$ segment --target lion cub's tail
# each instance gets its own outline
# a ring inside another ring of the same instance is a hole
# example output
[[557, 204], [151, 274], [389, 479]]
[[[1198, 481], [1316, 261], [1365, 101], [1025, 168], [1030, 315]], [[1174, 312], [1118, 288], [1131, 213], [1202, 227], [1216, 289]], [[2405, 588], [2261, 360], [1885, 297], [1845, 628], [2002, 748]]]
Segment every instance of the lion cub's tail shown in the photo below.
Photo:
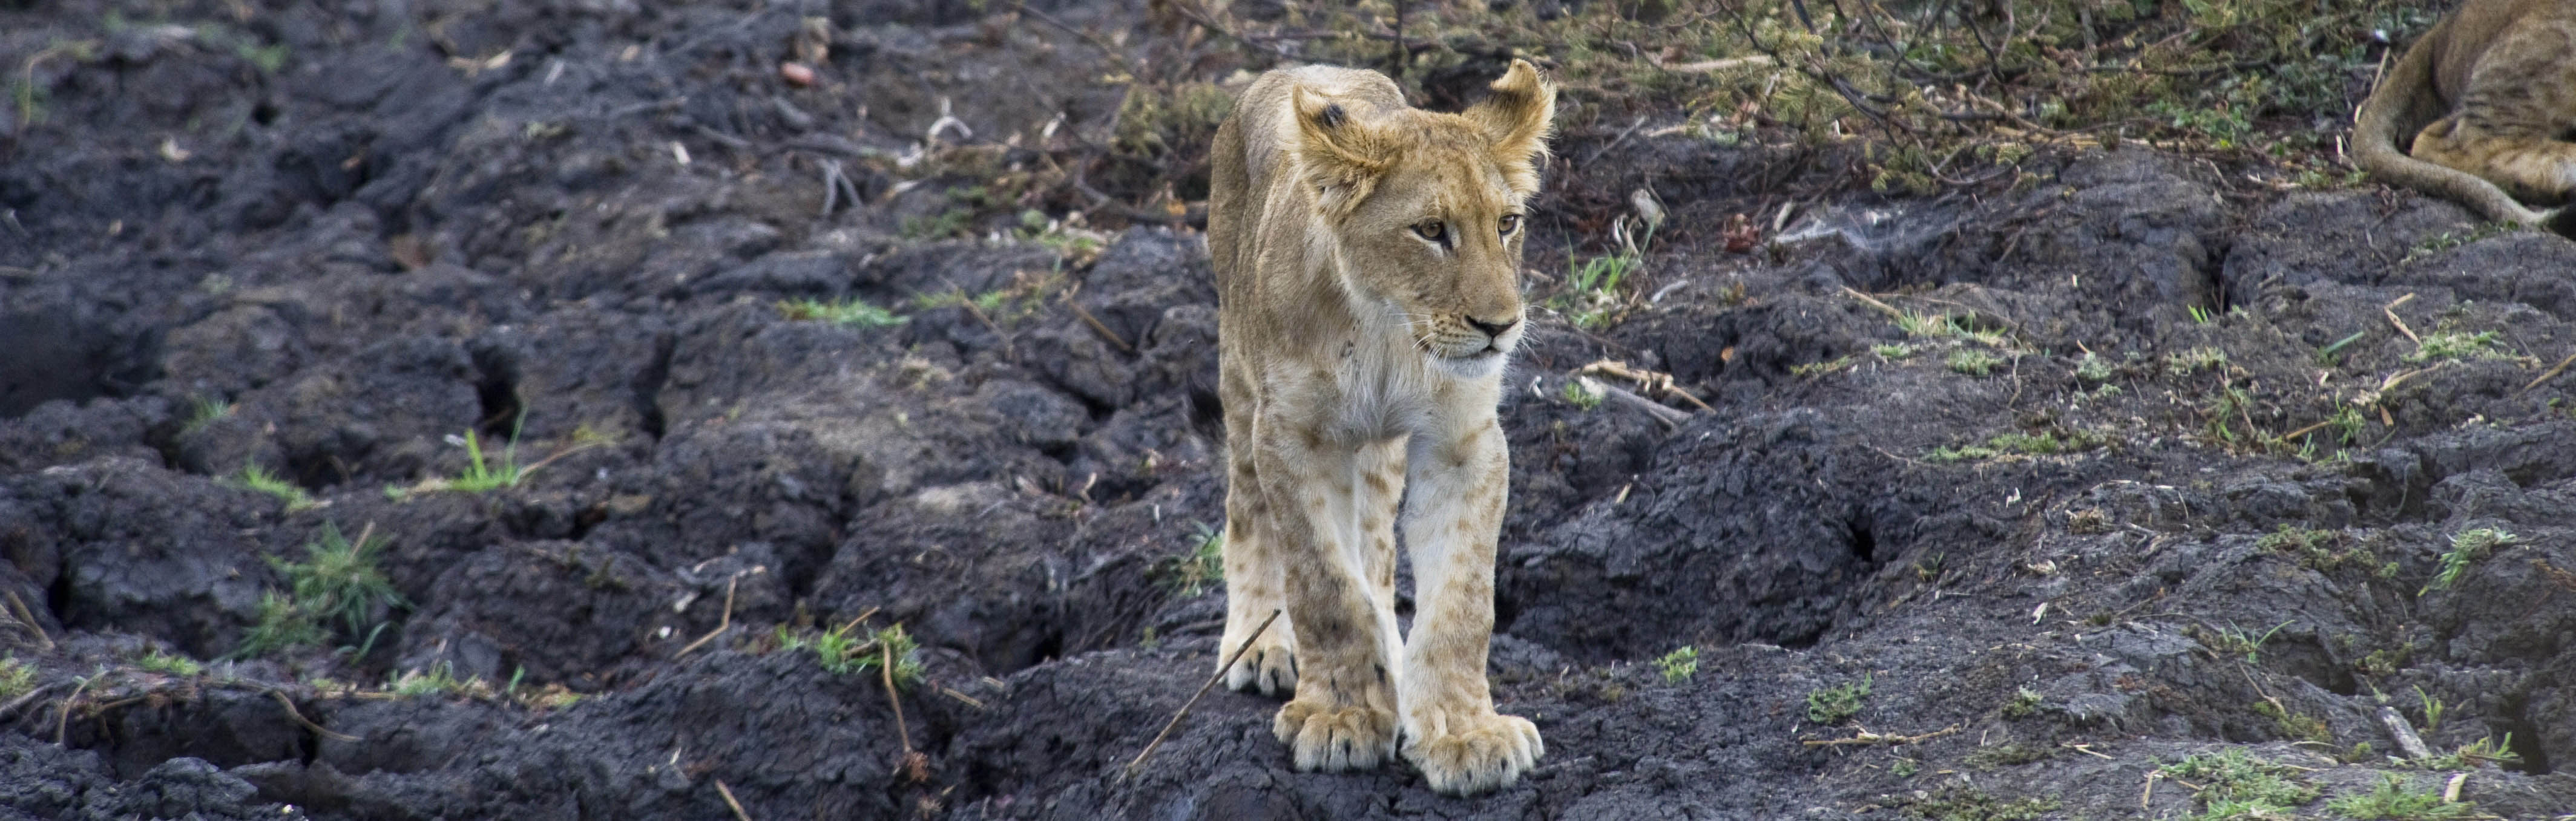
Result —
[[2452, 22], [2447, 19], [2418, 39], [2372, 91], [2358, 113], [2352, 145], [2358, 165], [2378, 179], [2451, 199], [2475, 209], [2491, 219], [2529, 225], [2542, 224], [2565, 235], [2561, 227], [2575, 218], [2564, 213], [2544, 214], [2525, 207], [2493, 183], [2472, 174], [2413, 157], [2400, 149], [2400, 140], [2411, 140], [2418, 131], [2449, 113], [2434, 84], [2435, 43], [2446, 36]]

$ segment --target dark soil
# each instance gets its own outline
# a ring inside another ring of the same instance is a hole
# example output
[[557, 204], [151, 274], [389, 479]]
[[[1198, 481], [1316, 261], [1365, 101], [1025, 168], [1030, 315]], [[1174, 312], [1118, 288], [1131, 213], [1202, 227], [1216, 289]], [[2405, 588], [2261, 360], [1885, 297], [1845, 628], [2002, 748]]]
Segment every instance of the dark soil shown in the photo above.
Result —
[[[650, 4], [613, 0], [333, 4], [139, 1], [0, 6], [0, 484], [0, 643], [34, 675], [0, 713], [0, 818], [669, 818], [758, 818], [2171, 818], [2202, 810], [2195, 787], [2149, 774], [2188, 755], [2240, 747], [2325, 791], [2302, 815], [2396, 775], [2419, 791], [2466, 771], [2461, 797], [2502, 818], [2576, 814], [2576, 593], [2576, 382], [2551, 368], [2576, 349], [2576, 245], [2543, 233], [2483, 231], [2457, 206], [2375, 188], [2281, 189], [2249, 183], [2248, 164], [2138, 149], [2048, 149], [1935, 199], [1884, 199], [1830, 151], [1711, 143], [1660, 129], [1572, 130], [1562, 138], [1531, 264], [1534, 300], [1561, 296], [1570, 259], [1603, 253], [1600, 209], [1651, 186], [1675, 214], [1602, 326], [1543, 311], [1504, 408], [1515, 463], [1491, 672], [1502, 707], [1539, 723], [1549, 754], [1518, 786], [1475, 800], [1432, 795], [1410, 771], [1300, 775], [1267, 730], [1275, 700], [1211, 692], [1140, 769], [1124, 769], [1211, 670], [1224, 593], [1186, 560], [1221, 515], [1213, 384], [1214, 294], [1188, 203], [1164, 211], [1112, 161], [1093, 182], [1008, 203], [1000, 220], [950, 206], [991, 194], [955, 158], [1018, 174], [1106, 141], [1125, 92], [1103, 49], [1160, 60], [1174, 34], [1140, 2], [1042, 3], [991, 16], [959, 3]], [[239, 652], [326, 526], [383, 539], [377, 562], [400, 600], [301, 648]], [[882, 673], [835, 672], [783, 639], [903, 625], [923, 674], [892, 698]], [[1602, 358], [1669, 375], [1711, 407], [1608, 376], [1679, 418], [1568, 398], [1579, 368]], [[2384, 705], [2441, 754], [2493, 737], [2511, 761], [2404, 765]], [[895, 309], [900, 325], [790, 319], [781, 301], [858, 299]], [[489, 463], [535, 468], [516, 484], [481, 493], [438, 487], [469, 470], [469, 432]], [[810, 16], [830, 38], [813, 87], [780, 79]], [[241, 486], [255, 464], [311, 494], [309, 506]], [[1849, 715], [1811, 714], [1812, 694], [1864, 681]], [[2452, 563], [2455, 538], [2485, 528], [2517, 537]], [[1765, 239], [1729, 254], [1720, 224], [1745, 212]], [[1695, 673], [1656, 663], [1687, 645]], [[1187, 68], [1217, 82], [1238, 62]]]

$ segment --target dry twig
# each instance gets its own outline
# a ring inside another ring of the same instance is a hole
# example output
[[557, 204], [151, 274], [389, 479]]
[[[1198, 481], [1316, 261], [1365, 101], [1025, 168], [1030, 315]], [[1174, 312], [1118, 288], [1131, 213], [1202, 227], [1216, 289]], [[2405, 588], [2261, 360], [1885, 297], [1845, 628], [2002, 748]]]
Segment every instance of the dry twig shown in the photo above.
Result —
[[684, 656], [722, 634], [729, 629], [731, 612], [733, 612], [737, 585], [743, 571], [736, 571], [728, 580], [727, 595], [719, 626], [684, 647], [674, 655], [674, 660]]
[[310, 720], [301, 714], [290, 699], [280, 690], [272, 689], [268, 691], [297, 722], [319, 734], [332, 739], [347, 742], [361, 741], [359, 737], [332, 731]]
[[2422, 343], [2420, 337], [2407, 326], [2394, 312], [2395, 308], [2415, 298], [2417, 294], [2409, 293], [2383, 306], [2383, 314], [2400, 332], [2420, 347]]
[[1958, 733], [1962, 728], [1955, 724], [1938, 731], [1912, 736], [1890, 735], [1861, 730], [1854, 737], [1835, 739], [1812, 739], [1802, 740], [1803, 745], [1809, 747], [1823, 747], [1857, 745], [1893, 745], [1918, 743]]
[[720, 779], [716, 779], [715, 783], [719, 790], [721, 796], [738, 821], [751, 821], [751, 818], [726, 784]]
[[1147, 758], [1166, 738], [1178, 723], [1207, 691], [1212, 688], [1285, 610], [1274, 609], [1273, 613], [1260, 624], [1201, 687], [1175, 714], [1149, 743], [1124, 769], [1130, 778], [1136, 773]]
[[2517, 394], [2529, 391], [2565, 372], [2572, 364], [2576, 364], [2576, 353], [2570, 355], [2518, 390]]

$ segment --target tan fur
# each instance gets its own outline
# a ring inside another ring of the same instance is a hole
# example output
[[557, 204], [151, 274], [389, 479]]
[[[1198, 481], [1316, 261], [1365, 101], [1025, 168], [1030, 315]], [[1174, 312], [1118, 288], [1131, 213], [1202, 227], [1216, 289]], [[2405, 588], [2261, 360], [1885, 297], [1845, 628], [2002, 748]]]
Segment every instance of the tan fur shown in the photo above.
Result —
[[2576, 4], [2560, 0], [2471, 0], [2410, 47], [2366, 100], [2357, 119], [2354, 144], [2358, 164], [2381, 179], [2459, 201], [2496, 220], [2528, 224], [2546, 223], [2563, 233], [2564, 212], [2555, 217], [2524, 205], [2560, 206], [2576, 193], [2576, 144], [2567, 140], [2576, 129]]
[[[1220, 665], [1275, 607], [1287, 612], [1224, 676], [1232, 688], [1293, 693], [1272, 727], [1301, 770], [1363, 770], [1403, 752], [1441, 792], [1474, 793], [1509, 785], [1544, 752], [1531, 722], [1495, 713], [1484, 673], [1493, 615], [1494, 560], [1509, 476], [1506, 443], [1495, 418], [1503, 361], [1524, 332], [1518, 277], [1526, 217], [1553, 112], [1555, 89], [1528, 62], [1516, 60], [1486, 101], [1456, 115], [1407, 107], [1394, 83], [1374, 72], [1315, 66], [1270, 71], [1251, 86], [1216, 136], [1208, 237], [1220, 295], [1221, 385], [1229, 464], [1224, 554], [1228, 607]], [[1400, 527], [1415, 570], [1417, 608], [1410, 635], [1399, 637], [1393, 608], [1396, 531]]]

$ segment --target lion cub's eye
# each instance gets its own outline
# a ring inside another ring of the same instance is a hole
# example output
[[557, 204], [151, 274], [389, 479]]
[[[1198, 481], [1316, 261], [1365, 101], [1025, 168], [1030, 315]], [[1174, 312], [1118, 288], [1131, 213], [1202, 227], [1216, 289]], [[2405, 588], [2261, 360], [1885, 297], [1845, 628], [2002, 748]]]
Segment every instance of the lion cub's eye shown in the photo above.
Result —
[[1445, 234], [1445, 224], [1439, 221], [1426, 221], [1413, 226], [1413, 231], [1426, 240], [1436, 243], [1441, 242]]
[[1506, 214], [1499, 219], [1499, 234], [1506, 236], [1511, 234], [1519, 227], [1520, 217], [1516, 214]]

